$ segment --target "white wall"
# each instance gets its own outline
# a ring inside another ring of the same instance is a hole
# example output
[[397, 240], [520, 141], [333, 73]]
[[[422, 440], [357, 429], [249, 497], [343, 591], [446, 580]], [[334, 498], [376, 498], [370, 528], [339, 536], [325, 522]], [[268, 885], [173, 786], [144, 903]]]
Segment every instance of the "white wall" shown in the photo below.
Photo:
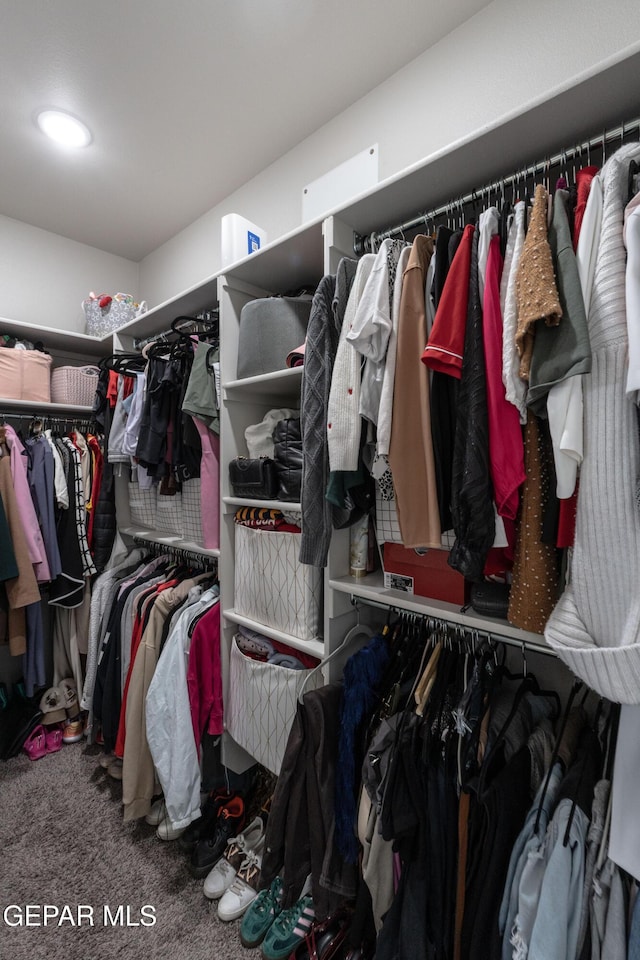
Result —
[[[457, 143], [478, 135], [599, 71], [605, 64], [622, 60], [640, 47], [640, 4], [635, 0], [618, 0], [610, 5], [598, 0], [565, 0], [560, 7], [551, 0], [495, 0], [490, 5], [282, 157], [225, 200], [137, 264], [4, 217], [0, 217], [0, 316], [73, 330], [85, 329], [79, 304], [89, 291], [124, 291], [146, 299], [152, 307], [211, 275], [220, 268], [220, 219], [227, 212], [237, 212], [265, 228], [271, 241], [301, 225], [302, 187], [376, 141], [380, 145], [380, 180], [392, 177]], [[615, 102], [611, 104], [612, 118], [616, 117]]]
[[301, 224], [301, 199], [303, 186], [374, 142], [380, 145], [380, 179], [385, 179], [463, 139], [482, 132], [573, 85], [609, 61], [621, 60], [637, 49], [640, 32], [640, 4], [635, 0], [618, 0], [610, 5], [598, 0], [565, 0], [560, 7], [551, 0], [497, 0], [323, 127], [141, 262], [140, 285], [143, 297], [155, 305], [217, 271], [220, 265], [220, 218], [233, 211], [265, 228], [271, 241]]
[[85, 323], [81, 303], [90, 291], [115, 293], [119, 291], [138, 296], [139, 272], [138, 264], [7, 217], [0, 216], [0, 317], [31, 324], [47, 326], [84, 333]]

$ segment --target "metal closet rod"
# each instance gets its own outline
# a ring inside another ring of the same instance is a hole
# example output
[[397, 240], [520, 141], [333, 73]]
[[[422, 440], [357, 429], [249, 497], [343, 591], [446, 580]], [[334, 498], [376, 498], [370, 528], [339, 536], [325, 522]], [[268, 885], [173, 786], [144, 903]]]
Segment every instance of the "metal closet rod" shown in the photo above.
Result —
[[86, 431], [92, 422], [91, 418], [64, 417], [48, 415], [32, 414], [22, 414], [11, 412], [0, 412], [0, 420], [4, 422], [11, 419], [30, 422], [39, 421], [45, 424], [60, 427], [75, 426]]
[[178, 558], [185, 558], [206, 569], [211, 568], [213, 572], [217, 572], [218, 561], [216, 557], [209, 557], [191, 550], [172, 544], [166, 544], [137, 535], [133, 537], [134, 543], [147, 547], [154, 553], [159, 555], [166, 554], [172, 555]]
[[526, 640], [502, 635], [498, 631], [484, 630], [429, 614], [405, 609], [368, 598], [350, 595], [351, 604], [356, 608], [360, 605], [366, 605], [390, 612], [395, 612], [400, 615], [404, 614], [425, 620], [439, 628], [454, 628], [488, 641], [496, 641], [516, 648], [523, 652], [527, 650], [532, 653], [558, 658], [553, 650]]
[[440, 217], [453, 214], [466, 205], [477, 203], [483, 197], [492, 194], [504, 193], [506, 187], [513, 188], [520, 182], [543, 173], [548, 175], [551, 168], [577, 159], [584, 160], [583, 153], [589, 162], [591, 150], [601, 150], [605, 152], [606, 144], [617, 141], [624, 142], [625, 137], [640, 130], [640, 116], [612, 128], [606, 129], [591, 138], [518, 170], [507, 176], [493, 181], [445, 204], [419, 214], [409, 220], [395, 226], [366, 235], [354, 233], [354, 251], [358, 256], [372, 251], [373, 243], [377, 244], [387, 238], [409, 232]]

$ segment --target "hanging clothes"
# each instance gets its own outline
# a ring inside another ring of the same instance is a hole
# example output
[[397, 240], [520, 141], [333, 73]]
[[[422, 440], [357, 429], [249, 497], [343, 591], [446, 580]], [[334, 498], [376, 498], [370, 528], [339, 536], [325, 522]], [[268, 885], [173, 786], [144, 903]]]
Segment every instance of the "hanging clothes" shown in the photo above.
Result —
[[548, 326], [556, 326], [563, 315], [554, 278], [554, 271], [548, 239], [547, 221], [548, 195], [543, 184], [537, 184], [535, 191], [533, 208], [516, 276], [517, 313], [516, 344], [520, 358], [519, 375], [523, 380], [528, 381], [530, 371], [537, 321], [542, 319]]
[[[581, 472], [572, 578], [547, 623], [544, 636], [563, 661], [593, 689], [615, 702], [639, 703], [640, 675], [639, 613], [633, 601], [639, 574], [637, 565], [640, 554], [640, 517], [635, 500], [635, 485], [640, 467], [640, 444], [635, 413], [626, 397], [627, 343], [624, 285], [625, 271], [622, 223], [629, 162], [640, 155], [638, 144], [620, 148], [603, 167], [604, 199], [602, 229], [588, 319], [593, 360], [592, 373], [584, 382], [585, 424], [585, 456]], [[609, 464], [616, 463], [616, 471], [610, 472]]]
[[394, 392], [389, 458], [395, 491], [397, 515], [404, 547], [441, 547], [441, 534], [433, 449], [432, 443], [428, 370], [421, 361], [421, 349], [426, 339], [425, 277], [435, 244], [430, 237], [418, 236], [414, 241], [402, 279], [402, 289], [399, 309]]
[[478, 248], [478, 233], [474, 230], [472, 237], [468, 299], [468, 315], [465, 334], [460, 386], [457, 401], [457, 415], [452, 478], [451, 511], [456, 540], [449, 556], [449, 564], [469, 580], [481, 580], [489, 551], [495, 540], [495, 518], [489, 464], [489, 447], [486, 378], [482, 331], [482, 312], [479, 296], [477, 252]]

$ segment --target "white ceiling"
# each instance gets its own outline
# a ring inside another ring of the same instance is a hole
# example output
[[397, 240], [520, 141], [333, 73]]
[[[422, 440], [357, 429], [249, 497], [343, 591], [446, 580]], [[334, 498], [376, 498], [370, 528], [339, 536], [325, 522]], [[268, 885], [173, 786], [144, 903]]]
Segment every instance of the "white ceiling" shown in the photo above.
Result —
[[[0, 0], [0, 213], [136, 261], [145, 256], [487, 4], [487, 0], [457, 0], [452, 4], [428, 0], [66, 0]], [[35, 127], [34, 114], [42, 106], [66, 109], [84, 120], [93, 131], [94, 142], [85, 149], [69, 153], [47, 140]]]

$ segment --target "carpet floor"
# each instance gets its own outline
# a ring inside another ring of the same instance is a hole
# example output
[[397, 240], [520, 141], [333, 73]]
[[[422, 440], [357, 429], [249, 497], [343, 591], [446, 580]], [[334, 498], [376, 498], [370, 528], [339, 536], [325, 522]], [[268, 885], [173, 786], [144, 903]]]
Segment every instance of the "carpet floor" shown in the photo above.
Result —
[[[0, 766], [0, 960], [220, 960], [259, 960], [260, 951], [243, 949], [238, 936], [239, 920], [228, 925], [217, 920], [216, 904], [203, 897], [202, 880], [195, 880], [188, 872], [185, 856], [175, 843], [161, 842], [146, 822], [123, 823], [120, 786], [97, 764], [98, 750], [79, 742], [33, 762], [24, 753]], [[61, 911], [44, 926], [44, 905]], [[143, 925], [141, 921], [155, 918], [154, 925]]]

